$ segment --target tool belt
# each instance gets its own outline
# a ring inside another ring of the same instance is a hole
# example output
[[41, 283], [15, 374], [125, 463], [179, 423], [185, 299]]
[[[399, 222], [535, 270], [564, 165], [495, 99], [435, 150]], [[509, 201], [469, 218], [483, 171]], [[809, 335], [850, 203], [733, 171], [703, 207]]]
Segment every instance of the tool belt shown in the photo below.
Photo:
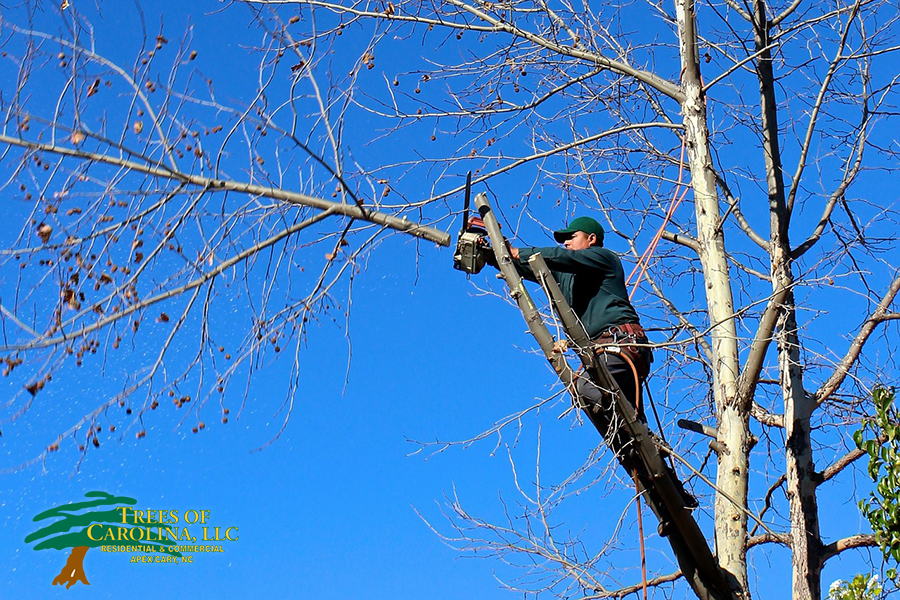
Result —
[[639, 347], [632, 344], [650, 344], [645, 332], [639, 323], [626, 323], [613, 326], [604, 331], [592, 341], [598, 353], [607, 351], [608, 347], [615, 346], [632, 361], [641, 380], [645, 379], [649, 373], [652, 355], [648, 346]]

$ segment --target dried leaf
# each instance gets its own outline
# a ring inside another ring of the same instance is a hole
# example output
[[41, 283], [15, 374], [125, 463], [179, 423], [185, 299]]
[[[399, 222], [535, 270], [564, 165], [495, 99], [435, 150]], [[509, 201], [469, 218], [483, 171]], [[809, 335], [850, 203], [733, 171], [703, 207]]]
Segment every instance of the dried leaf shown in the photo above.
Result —
[[78, 145], [83, 142], [85, 138], [85, 134], [80, 131], [74, 131], [71, 136], [71, 140], [73, 144]]
[[41, 223], [37, 229], [37, 234], [43, 243], [47, 243], [52, 234], [53, 229], [50, 225], [45, 223]]
[[133, 126], [134, 133], [136, 134], [140, 134], [143, 130], [143, 122], [141, 121], [136, 121]]

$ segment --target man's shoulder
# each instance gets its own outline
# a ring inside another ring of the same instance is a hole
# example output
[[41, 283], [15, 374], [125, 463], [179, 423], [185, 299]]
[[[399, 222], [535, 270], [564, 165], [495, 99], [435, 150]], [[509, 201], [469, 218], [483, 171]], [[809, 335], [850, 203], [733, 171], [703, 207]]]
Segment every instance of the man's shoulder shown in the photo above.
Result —
[[581, 251], [588, 253], [593, 257], [601, 261], [616, 264], [621, 263], [620, 257], [613, 251], [603, 247], [596, 246], [592, 246]]

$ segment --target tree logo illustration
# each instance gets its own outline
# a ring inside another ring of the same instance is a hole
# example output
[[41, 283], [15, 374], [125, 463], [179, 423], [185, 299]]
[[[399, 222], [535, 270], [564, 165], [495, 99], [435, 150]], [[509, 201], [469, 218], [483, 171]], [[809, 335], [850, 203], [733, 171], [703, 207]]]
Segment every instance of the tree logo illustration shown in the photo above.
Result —
[[[35, 546], [34, 550], [54, 549], [61, 550], [72, 548], [66, 563], [51, 584], [66, 585], [67, 590], [79, 581], [90, 586], [84, 571], [84, 557], [89, 549], [109, 544], [126, 537], [128, 544], [140, 544], [145, 550], [165, 553], [174, 556], [181, 556], [179, 552], [168, 550], [168, 546], [152, 543], [150, 527], [165, 527], [157, 522], [147, 522], [140, 525], [124, 523], [121, 505], [137, 505], [137, 499], [121, 496], [114, 496], [105, 492], [93, 491], [85, 494], [87, 501], [65, 504], [42, 512], [34, 517], [35, 522], [47, 519], [60, 519], [25, 537], [26, 544], [47, 537]], [[113, 507], [105, 510], [94, 510], [105, 506]]]

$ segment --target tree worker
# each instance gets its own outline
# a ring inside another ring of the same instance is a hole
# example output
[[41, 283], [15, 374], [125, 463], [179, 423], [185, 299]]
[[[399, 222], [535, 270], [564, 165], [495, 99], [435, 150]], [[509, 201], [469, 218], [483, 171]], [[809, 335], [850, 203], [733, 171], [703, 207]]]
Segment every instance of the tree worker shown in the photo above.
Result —
[[[595, 219], [583, 216], [573, 219], [565, 228], [554, 232], [554, 238], [564, 247], [510, 247], [510, 253], [519, 272], [526, 279], [537, 281], [527, 262], [529, 257], [537, 252], [541, 254], [559, 285], [566, 300], [582, 322], [588, 336], [599, 350], [609, 348], [598, 356], [629, 400], [643, 417], [643, 403], [639, 402], [640, 385], [648, 374], [652, 356], [646, 335], [640, 324], [638, 314], [629, 301], [622, 264], [617, 254], [603, 247], [604, 229]], [[602, 404], [602, 392], [585, 377], [578, 377], [575, 390], [589, 404]]]
[[[554, 239], [564, 247], [509, 247], [514, 265], [524, 279], [538, 281], [527, 262], [534, 253], [540, 253], [559, 285], [565, 299], [579, 318], [598, 353], [599, 357], [626, 397], [637, 410], [639, 417], [646, 422], [640, 392], [641, 385], [648, 375], [652, 357], [648, 339], [629, 300], [621, 261], [617, 254], [603, 247], [604, 229], [595, 219], [584, 216], [573, 219], [564, 229], [554, 231]], [[583, 374], [576, 378], [575, 391], [583, 402], [592, 421], [614, 448], [622, 449], [628, 446], [628, 440], [621, 439], [619, 429], [612, 419], [612, 395], [599, 388]], [[697, 500], [684, 488], [672, 470], [672, 476], [688, 508], [697, 508]], [[485, 262], [496, 267], [496, 258], [489, 252]], [[668, 522], [660, 524], [660, 532], [664, 535]]]

